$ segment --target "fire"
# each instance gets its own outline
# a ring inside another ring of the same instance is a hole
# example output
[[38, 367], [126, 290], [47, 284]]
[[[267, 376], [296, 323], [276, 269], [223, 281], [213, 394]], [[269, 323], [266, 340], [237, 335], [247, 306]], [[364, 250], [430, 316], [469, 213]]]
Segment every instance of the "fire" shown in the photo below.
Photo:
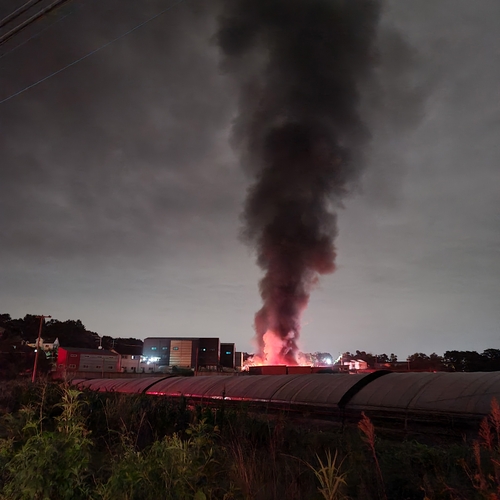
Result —
[[283, 339], [279, 338], [277, 334], [270, 330], [269, 330], [263, 335], [264, 346], [263, 350], [266, 364], [274, 365], [283, 364], [287, 364], [284, 357], [280, 354], [286, 346], [286, 343]]
[[[264, 346], [262, 355], [254, 355], [245, 362], [246, 367], [252, 366], [273, 365], [291, 365], [290, 360], [284, 357], [281, 353], [286, 352], [287, 342], [288, 339], [282, 339], [281, 337], [271, 330], [267, 330], [263, 336]], [[298, 359], [294, 365], [305, 366], [310, 366], [312, 362], [299, 352]]]

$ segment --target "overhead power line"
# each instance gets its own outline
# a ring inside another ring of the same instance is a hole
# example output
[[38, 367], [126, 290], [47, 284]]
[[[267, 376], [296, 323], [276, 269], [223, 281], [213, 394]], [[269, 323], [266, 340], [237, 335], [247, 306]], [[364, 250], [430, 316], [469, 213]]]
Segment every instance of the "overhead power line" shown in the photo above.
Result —
[[55, 26], [71, 16], [80, 9], [85, 8], [85, 0], [83, 0], [75, 5], [73, 9], [47, 26], [46, 26], [39, 31], [17, 45], [13, 47], [9, 50], [5, 52], [0, 55], [0, 60], [19, 49], [21, 47], [28, 43], [32, 40], [38, 38], [41, 34]]
[[44, 32], [63, 20], [72, 15], [73, 12], [69, 12], [69, 13], [58, 19], [55, 22], [44, 28], [30, 37], [11, 49], [6, 52], [1, 54], [0, 56], [0, 60], [12, 53], [32, 40], [38, 37]]
[[131, 29], [83, 56], [60, 69], [52, 73], [30, 85], [1, 100], [0, 101], [0, 105], [6, 102], [53, 77], [60, 73], [84, 60], [107, 47], [113, 43], [132, 33], [165, 13], [183, 2], [185, 0], [178, 0], [178, 1], [138, 25]]
[[42, 9], [32, 16], [8, 32], [0, 37], [0, 45], [6, 42], [12, 37], [24, 29], [38, 19], [47, 13], [70, 0], [56, 0], [46, 7]]
[[27, 10], [32, 6], [41, 1], [42, 0], [30, 0], [24, 4], [0, 21], [0, 28], [2, 27], [23, 13]]

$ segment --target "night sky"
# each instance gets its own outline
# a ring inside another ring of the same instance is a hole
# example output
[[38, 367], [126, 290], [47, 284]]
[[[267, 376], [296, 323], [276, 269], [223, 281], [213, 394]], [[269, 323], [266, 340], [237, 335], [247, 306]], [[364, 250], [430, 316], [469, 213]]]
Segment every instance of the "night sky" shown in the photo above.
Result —
[[[263, 274], [255, 262], [255, 252], [241, 241], [241, 215], [250, 179], [231, 143], [231, 128], [238, 111], [238, 88], [223, 68], [215, 37], [221, 6], [217, 0], [185, 0], [157, 18], [73, 66], [0, 105], [0, 311], [20, 318], [27, 313], [51, 315], [59, 320], [80, 319], [88, 329], [115, 337], [182, 336], [217, 336], [251, 353], [254, 315], [261, 305], [257, 283]], [[359, 109], [372, 135], [362, 178], [339, 212], [337, 272], [321, 277], [303, 319], [300, 348], [306, 351], [352, 351], [393, 352], [402, 357], [415, 352], [500, 348], [500, 37], [498, 0], [389, 0], [384, 2], [378, 41], [377, 85], [365, 88]], [[0, 46], [0, 102], [141, 24], [174, 3], [163, 0], [74, 0]], [[1, 19], [26, 0], [1, 1]]]

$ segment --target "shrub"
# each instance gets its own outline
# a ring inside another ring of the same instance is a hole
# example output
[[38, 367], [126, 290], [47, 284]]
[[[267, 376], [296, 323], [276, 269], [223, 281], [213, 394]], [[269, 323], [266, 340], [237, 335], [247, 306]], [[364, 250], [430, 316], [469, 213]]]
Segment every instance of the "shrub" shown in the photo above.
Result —
[[[80, 408], [82, 404], [78, 399], [80, 393], [76, 390], [65, 388], [61, 405], [62, 413], [57, 419], [57, 428], [53, 431], [42, 431], [42, 419], [36, 419], [33, 411], [29, 414], [29, 418], [22, 431], [23, 441], [18, 449], [12, 451], [6, 464], [3, 490], [4, 498], [11, 500], [60, 500], [85, 499], [89, 498], [89, 468], [91, 442], [81, 418]], [[4, 439], [2, 443], [3, 450], [8, 447], [8, 441]]]

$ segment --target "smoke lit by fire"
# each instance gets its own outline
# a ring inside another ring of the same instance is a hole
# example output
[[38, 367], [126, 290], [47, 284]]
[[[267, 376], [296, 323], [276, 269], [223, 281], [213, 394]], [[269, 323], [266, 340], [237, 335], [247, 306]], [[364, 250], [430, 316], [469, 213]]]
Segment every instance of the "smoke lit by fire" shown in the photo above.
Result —
[[224, 55], [223, 69], [234, 77], [240, 89], [239, 113], [233, 128], [233, 142], [240, 152], [243, 165], [253, 178], [244, 209], [244, 239], [257, 250], [257, 262], [265, 273], [259, 285], [263, 305], [254, 318], [260, 354], [254, 359], [263, 363], [295, 365], [299, 363], [297, 342], [300, 334], [301, 316], [308, 304], [310, 294], [320, 275], [334, 271], [336, 254], [334, 242], [337, 232], [336, 208], [358, 178], [362, 168], [362, 150], [369, 136], [358, 114], [359, 85], [369, 75], [374, 59], [373, 43], [379, 16], [379, 1], [373, 0], [226, 0], [218, 34], [218, 43]]
[[[263, 351], [260, 355], [258, 354], [254, 355], [247, 364], [255, 366], [262, 365], [285, 365], [290, 364], [288, 359], [280, 354], [287, 349], [287, 340], [282, 339], [279, 335], [269, 330], [264, 335], [262, 340], [264, 344]], [[297, 364], [296, 362], [291, 364]]]

